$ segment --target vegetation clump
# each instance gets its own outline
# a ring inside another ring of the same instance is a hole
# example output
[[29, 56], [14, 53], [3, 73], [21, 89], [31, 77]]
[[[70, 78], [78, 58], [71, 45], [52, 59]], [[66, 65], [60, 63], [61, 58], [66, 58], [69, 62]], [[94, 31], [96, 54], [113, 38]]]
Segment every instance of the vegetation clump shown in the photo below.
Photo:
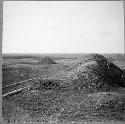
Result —
[[30, 90], [41, 90], [39, 91], [44, 90], [56, 90], [60, 89], [60, 81], [56, 80], [46, 79], [44, 80], [40, 79], [39, 81], [33, 84], [34, 85], [30, 87]]

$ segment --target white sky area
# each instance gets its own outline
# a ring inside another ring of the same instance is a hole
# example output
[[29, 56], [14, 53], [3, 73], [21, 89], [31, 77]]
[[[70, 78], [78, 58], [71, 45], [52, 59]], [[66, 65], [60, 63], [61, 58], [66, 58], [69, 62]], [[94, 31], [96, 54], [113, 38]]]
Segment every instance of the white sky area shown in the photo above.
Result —
[[2, 49], [2, 53], [124, 53], [124, 16], [123, 1], [4, 1], [3, 8], [3, 34]]

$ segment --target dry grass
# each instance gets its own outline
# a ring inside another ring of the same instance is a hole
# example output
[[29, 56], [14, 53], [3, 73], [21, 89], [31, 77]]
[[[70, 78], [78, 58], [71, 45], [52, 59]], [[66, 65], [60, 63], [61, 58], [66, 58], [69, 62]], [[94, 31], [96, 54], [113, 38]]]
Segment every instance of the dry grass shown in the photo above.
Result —
[[[53, 75], [49, 78], [45, 80], [39, 80], [39, 82], [34, 84], [29, 90], [25, 90], [19, 93], [3, 98], [3, 116], [6, 121], [14, 123], [16, 122], [21, 123], [25, 122], [27, 124], [31, 122], [38, 124], [39, 123], [57, 123], [61, 124], [66, 123], [72, 123], [76, 124], [83, 123], [87, 122], [87, 124], [91, 122], [96, 124], [97, 122], [105, 124], [110, 122], [111, 123], [119, 121], [124, 121], [124, 107], [125, 109], [124, 87], [122, 92], [119, 92], [124, 84], [125, 79], [123, 71], [113, 64], [108, 62], [106, 58], [100, 55], [94, 54], [89, 55], [82, 59], [75, 60], [74, 63], [67, 65], [67, 68], [63, 69], [63, 66], [56, 66], [55, 71], [60, 69], [60, 73]], [[50, 73], [54, 72], [48, 68], [47, 69]], [[117, 90], [113, 91], [114, 87]]]

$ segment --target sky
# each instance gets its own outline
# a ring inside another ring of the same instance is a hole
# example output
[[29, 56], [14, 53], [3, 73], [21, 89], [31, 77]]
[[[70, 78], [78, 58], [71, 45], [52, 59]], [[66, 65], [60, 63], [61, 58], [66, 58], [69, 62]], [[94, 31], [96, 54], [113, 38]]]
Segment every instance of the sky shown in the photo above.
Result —
[[2, 49], [2, 53], [124, 53], [124, 16], [123, 1], [3, 1], [3, 30]]

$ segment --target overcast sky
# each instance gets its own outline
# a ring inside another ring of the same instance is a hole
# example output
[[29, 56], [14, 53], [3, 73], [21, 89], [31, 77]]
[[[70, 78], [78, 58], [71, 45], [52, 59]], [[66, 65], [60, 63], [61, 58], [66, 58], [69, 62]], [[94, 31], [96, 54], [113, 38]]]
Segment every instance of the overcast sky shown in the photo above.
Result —
[[61, 1], [4, 1], [3, 8], [3, 31], [2, 52], [5, 53], [124, 53], [124, 16], [123, 1], [65, 1], [67, 2]]

